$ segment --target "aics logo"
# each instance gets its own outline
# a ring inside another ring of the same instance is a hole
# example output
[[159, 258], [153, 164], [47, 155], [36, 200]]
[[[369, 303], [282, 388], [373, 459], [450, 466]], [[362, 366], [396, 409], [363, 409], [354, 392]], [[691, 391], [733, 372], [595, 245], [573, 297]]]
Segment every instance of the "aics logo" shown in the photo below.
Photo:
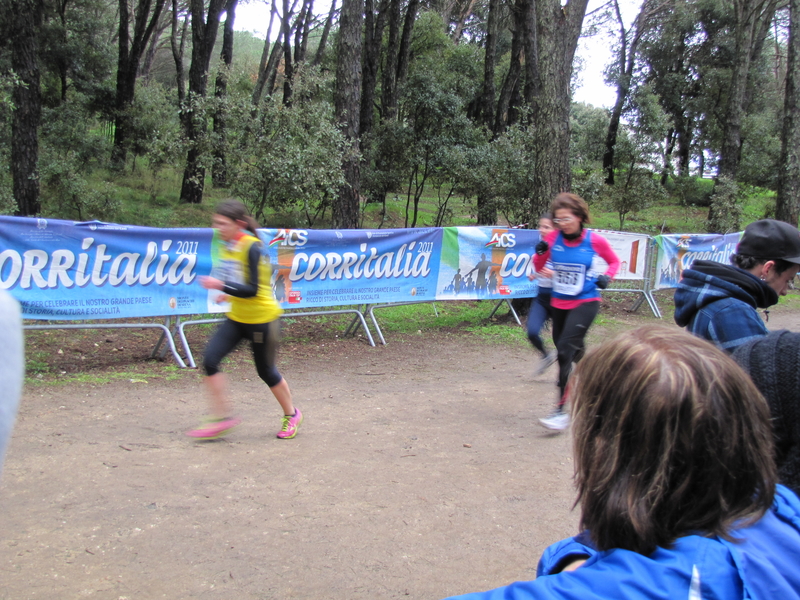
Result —
[[515, 233], [494, 233], [490, 241], [485, 244], [485, 248], [511, 248], [515, 247]]
[[277, 246], [281, 246], [300, 247], [305, 245], [307, 242], [308, 231], [303, 230], [280, 229], [275, 237], [269, 242], [268, 246], [271, 248]]

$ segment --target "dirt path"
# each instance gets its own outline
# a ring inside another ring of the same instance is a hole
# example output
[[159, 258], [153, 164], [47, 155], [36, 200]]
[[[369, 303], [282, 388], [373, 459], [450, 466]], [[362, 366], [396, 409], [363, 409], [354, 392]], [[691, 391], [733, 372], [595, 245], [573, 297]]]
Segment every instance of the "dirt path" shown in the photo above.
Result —
[[[276, 440], [279, 411], [250, 366], [241, 360], [229, 370], [243, 424], [225, 440], [196, 444], [182, 434], [195, 423], [204, 403], [198, 373], [181, 373], [173, 380], [158, 376], [100, 384], [36, 385], [27, 387], [0, 489], [0, 598], [205, 599], [311, 599], [440, 598], [535, 576], [536, 563], [545, 546], [576, 531], [569, 435], [551, 435], [536, 425], [536, 418], [547, 413], [555, 396], [554, 369], [534, 380], [531, 351], [479, 343], [469, 336], [443, 334], [394, 340], [378, 349], [350, 339], [303, 346], [285, 354], [281, 366], [307, 419], [295, 441]], [[776, 311], [769, 326], [798, 329], [798, 313]], [[636, 318], [630, 324], [654, 321]]]

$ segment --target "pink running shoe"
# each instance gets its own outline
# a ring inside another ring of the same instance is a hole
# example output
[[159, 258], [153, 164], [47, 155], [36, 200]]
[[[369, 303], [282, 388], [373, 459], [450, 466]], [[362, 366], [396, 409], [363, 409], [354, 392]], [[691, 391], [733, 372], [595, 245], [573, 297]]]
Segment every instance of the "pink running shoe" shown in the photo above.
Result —
[[281, 439], [290, 439], [296, 436], [299, 427], [303, 420], [302, 412], [299, 409], [295, 408], [295, 416], [284, 415], [282, 422], [282, 429], [277, 433], [277, 437]]
[[226, 434], [239, 424], [241, 423], [241, 419], [237, 417], [230, 417], [222, 419], [216, 419], [210, 420], [196, 429], [186, 433], [187, 436], [200, 440], [210, 440], [220, 438]]

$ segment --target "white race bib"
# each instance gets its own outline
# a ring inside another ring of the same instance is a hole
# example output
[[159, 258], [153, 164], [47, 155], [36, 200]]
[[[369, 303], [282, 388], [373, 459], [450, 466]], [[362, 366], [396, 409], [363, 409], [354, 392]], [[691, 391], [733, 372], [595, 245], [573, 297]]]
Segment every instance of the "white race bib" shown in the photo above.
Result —
[[583, 292], [586, 276], [586, 266], [581, 264], [560, 263], [555, 265], [553, 277], [553, 291], [559, 294], [570, 296], [577, 296]]

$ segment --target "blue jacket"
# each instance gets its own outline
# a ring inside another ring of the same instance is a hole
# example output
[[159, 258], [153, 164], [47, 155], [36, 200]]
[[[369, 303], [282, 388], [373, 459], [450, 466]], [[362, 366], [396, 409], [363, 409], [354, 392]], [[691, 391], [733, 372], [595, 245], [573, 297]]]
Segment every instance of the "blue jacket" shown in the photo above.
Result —
[[[800, 499], [789, 489], [778, 485], [773, 507], [756, 524], [731, 532], [733, 542], [716, 537], [688, 536], [679, 538], [671, 549], [658, 547], [652, 555], [646, 556], [627, 550], [596, 551], [584, 536], [569, 538], [551, 546], [545, 551], [538, 565], [536, 580], [516, 583], [490, 591], [454, 597], [449, 600], [522, 600], [545, 599], [576, 600], [616, 600], [625, 599], [648, 600], [796, 600], [800, 598]], [[583, 565], [573, 572], [549, 574], [569, 556], [590, 556]]]
[[710, 261], [695, 261], [691, 268], [684, 271], [674, 295], [675, 308], [674, 319], [679, 326], [686, 327], [689, 332], [714, 343], [719, 348], [732, 352], [739, 346], [750, 340], [767, 335], [768, 331], [756, 308], [766, 308], [777, 303], [779, 297], [775, 291], [749, 272], [739, 268]]

